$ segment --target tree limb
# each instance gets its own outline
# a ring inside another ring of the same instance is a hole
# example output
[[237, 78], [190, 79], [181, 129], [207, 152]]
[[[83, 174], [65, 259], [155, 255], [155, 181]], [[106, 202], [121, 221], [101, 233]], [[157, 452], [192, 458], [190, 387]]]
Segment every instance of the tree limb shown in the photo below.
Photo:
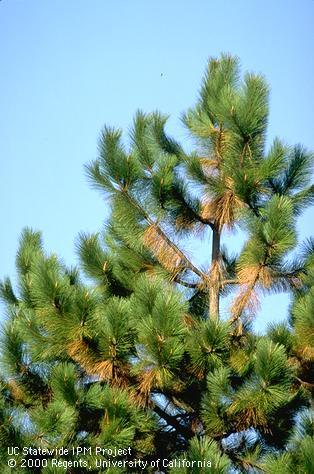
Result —
[[193, 437], [194, 435], [193, 431], [189, 428], [184, 426], [178, 421], [176, 416], [169, 415], [168, 413], [163, 410], [156, 404], [155, 404], [153, 408], [153, 411], [161, 418], [165, 420], [167, 424], [173, 427], [176, 431], [180, 433], [185, 437], [189, 439]]
[[151, 225], [155, 227], [156, 231], [165, 241], [169, 246], [184, 262], [186, 267], [192, 271], [202, 279], [205, 277], [204, 273], [195, 266], [186, 256], [171, 240], [161, 228], [151, 218], [138, 202], [124, 189], [120, 189], [134, 207], [136, 207], [138, 211], [142, 214], [146, 221]]
[[173, 280], [174, 281], [179, 284], [188, 288], [194, 288], [194, 289], [198, 287], [200, 285], [197, 283], [193, 283], [182, 280], [177, 276], [175, 276]]

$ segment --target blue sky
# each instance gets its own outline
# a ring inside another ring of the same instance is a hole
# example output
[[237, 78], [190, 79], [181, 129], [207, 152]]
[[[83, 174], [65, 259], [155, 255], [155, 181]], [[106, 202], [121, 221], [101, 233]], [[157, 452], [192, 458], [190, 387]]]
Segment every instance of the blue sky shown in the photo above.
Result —
[[[263, 73], [271, 86], [269, 132], [269, 142], [277, 135], [290, 144], [301, 142], [313, 151], [314, 61], [314, 0], [235, 0], [190, 0], [93, 0], [89, 2], [78, 0], [1, 0], [0, 5], [0, 97], [0, 145], [1, 175], [0, 198], [1, 213], [0, 278], [6, 275], [15, 276], [14, 262], [20, 231], [26, 225], [42, 230], [47, 251], [57, 253], [69, 264], [76, 263], [74, 241], [79, 231], [99, 231], [106, 215], [106, 204], [98, 194], [89, 188], [83, 170], [83, 164], [96, 157], [98, 136], [104, 123], [128, 129], [137, 108], [147, 111], [158, 109], [170, 115], [169, 130], [183, 141], [187, 135], [178, 120], [182, 112], [194, 103], [207, 58], [227, 51], [240, 57], [243, 69]], [[256, 328], [263, 329], [267, 321], [284, 318], [289, 300], [284, 295], [263, 299], [261, 314], [257, 316]], [[300, 238], [311, 236], [314, 217], [313, 210], [306, 212], [299, 222]]]

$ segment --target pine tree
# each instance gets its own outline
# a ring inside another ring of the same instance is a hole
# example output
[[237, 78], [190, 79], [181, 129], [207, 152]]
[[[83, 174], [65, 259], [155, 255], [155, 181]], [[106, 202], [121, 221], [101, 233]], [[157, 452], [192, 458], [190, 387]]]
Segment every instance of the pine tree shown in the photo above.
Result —
[[[134, 460], [147, 463], [144, 472], [157, 472], [158, 458], [160, 472], [201, 473], [261, 472], [272, 473], [314, 473], [312, 397], [313, 393], [314, 329], [314, 240], [299, 245], [295, 222], [305, 207], [313, 203], [314, 187], [310, 184], [313, 156], [301, 145], [291, 147], [276, 139], [267, 151], [268, 88], [264, 78], [254, 74], [240, 75], [238, 59], [223, 55], [209, 60], [196, 106], [185, 113], [182, 120], [193, 141], [193, 151], [188, 151], [166, 132], [167, 117], [157, 112], [149, 114], [137, 111], [127, 145], [120, 130], [104, 127], [99, 142], [99, 158], [85, 167], [91, 183], [104, 195], [111, 212], [103, 233], [81, 234], [76, 242], [80, 268], [69, 268], [55, 255], [44, 252], [41, 234], [31, 229], [23, 230], [16, 259], [17, 287], [7, 278], [1, 282], [1, 296], [6, 305], [1, 354], [1, 419], [0, 436], [2, 472], [10, 472], [8, 447], [19, 447], [16, 464], [26, 463], [25, 472], [61, 473], [108, 472], [143, 472]], [[265, 335], [255, 334], [251, 324], [258, 307], [260, 295], [277, 291], [290, 292], [293, 301], [286, 321], [270, 325]], [[241, 253], [234, 256], [224, 242], [240, 228], [246, 235]], [[226, 296], [232, 297], [228, 315], [222, 316], [221, 303]], [[197, 250], [195, 256], [184, 249], [191, 240]], [[123, 463], [106, 469], [106, 463], [115, 460]], [[116, 457], [110, 455], [109, 449], [121, 449]], [[207, 258], [207, 265], [201, 263], [200, 254]], [[37, 450], [60, 450], [57, 454]], [[23, 446], [32, 448], [23, 454]], [[61, 447], [70, 451], [62, 455]]]

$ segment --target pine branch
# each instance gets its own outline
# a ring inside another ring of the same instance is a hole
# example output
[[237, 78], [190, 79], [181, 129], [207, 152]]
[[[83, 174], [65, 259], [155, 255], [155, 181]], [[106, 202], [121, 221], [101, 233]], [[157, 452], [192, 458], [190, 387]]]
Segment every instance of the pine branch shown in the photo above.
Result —
[[236, 308], [234, 314], [230, 320], [231, 324], [237, 321], [241, 316], [249, 299], [249, 298], [252, 293], [259, 278], [259, 272], [258, 272], [253, 280], [249, 285], [245, 292], [242, 296], [240, 294], [240, 301], [236, 306]]
[[145, 219], [149, 224], [149, 225], [154, 226], [157, 232], [163, 239], [167, 244], [182, 260], [185, 264], [186, 268], [190, 269], [192, 271], [202, 279], [206, 278], [205, 277], [204, 273], [197, 268], [187, 257], [172, 241], [161, 228], [156, 222], [154, 222], [148, 214], [138, 202], [124, 189], [120, 188], [121, 192], [126, 196], [130, 203], [142, 214]]
[[173, 427], [178, 433], [182, 434], [185, 438], [189, 439], [193, 437], [194, 436], [194, 432], [189, 428], [182, 425], [178, 420], [176, 416], [169, 415], [166, 411], [162, 410], [156, 403], [153, 408], [153, 411], [161, 418], [165, 420], [167, 424]]
[[295, 377], [298, 382], [304, 387], [309, 389], [313, 389], [314, 387], [314, 383], [307, 382], [302, 380], [298, 377]]
[[14, 305], [18, 304], [19, 301], [14, 292], [11, 282], [9, 278], [6, 278], [2, 281], [0, 281], [0, 300], [1, 300], [5, 303], [6, 303]]
[[216, 225], [213, 227], [212, 248], [211, 273], [210, 277], [209, 298], [209, 316], [213, 318], [219, 318], [219, 297], [221, 272], [220, 265], [220, 239], [221, 233], [218, 227]]
[[[278, 272], [272, 276], [275, 280], [276, 278], [280, 279], [284, 278], [288, 280], [293, 279], [299, 279], [299, 277], [300, 273], [305, 271], [304, 265], [299, 267], [294, 270], [289, 272]], [[236, 278], [232, 279], [226, 279], [221, 281], [221, 287], [223, 287], [227, 285], [238, 285], [246, 282], [240, 282], [240, 280]]]
[[214, 223], [209, 219], [203, 218], [202, 216], [198, 215], [197, 214], [197, 219], [202, 223], [209, 226], [213, 231], [214, 229]]
[[179, 284], [188, 288], [192, 288], [194, 289], [198, 287], [200, 285], [197, 283], [193, 283], [182, 280], [177, 276], [175, 276], [173, 280], [174, 281]]
[[225, 279], [227, 280], [222, 280], [221, 283], [221, 287], [222, 287], [226, 285], [235, 285], [240, 284], [240, 283], [238, 279]]

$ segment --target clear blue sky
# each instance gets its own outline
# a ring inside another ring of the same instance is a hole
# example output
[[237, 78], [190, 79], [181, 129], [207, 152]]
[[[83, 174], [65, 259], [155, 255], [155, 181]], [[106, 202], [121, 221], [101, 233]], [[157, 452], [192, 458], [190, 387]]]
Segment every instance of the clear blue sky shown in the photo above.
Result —
[[[207, 58], [227, 51], [240, 57], [243, 69], [264, 73], [271, 87], [269, 140], [278, 135], [291, 144], [301, 142], [313, 151], [314, 67], [314, 0], [221, 0], [106, 0], [1, 0], [0, 5], [0, 54], [1, 72], [0, 141], [1, 175], [0, 196], [1, 214], [0, 277], [6, 275], [15, 276], [14, 262], [19, 234], [24, 226], [31, 226], [43, 232], [46, 249], [57, 253], [69, 264], [76, 263], [74, 241], [79, 231], [96, 231], [101, 228], [106, 214], [106, 204], [98, 194], [89, 188], [83, 172], [83, 164], [96, 157], [99, 132], [105, 122], [127, 130], [137, 107], [147, 111], [158, 109], [171, 115], [170, 130], [184, 140], [185, 134], [179, 122], [180, 113], [194, 104]], [[256, 324], [261, 330], [267, 321], [284, 317], [288, 302], [285, 296], [266, 298]], [[300, 237], [310, 236], [313, 227], [314, 211], [309, 211], [299, 222]]]

